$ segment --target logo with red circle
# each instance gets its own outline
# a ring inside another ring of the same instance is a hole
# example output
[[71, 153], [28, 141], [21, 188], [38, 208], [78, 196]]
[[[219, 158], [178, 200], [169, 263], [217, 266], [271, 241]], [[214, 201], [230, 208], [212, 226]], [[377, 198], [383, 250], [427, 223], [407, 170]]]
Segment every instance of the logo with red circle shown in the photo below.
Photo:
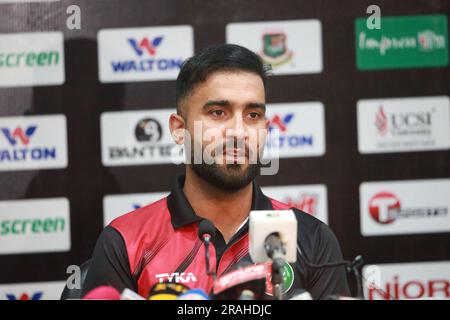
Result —
[[392, 193], [388, 192], [379, 192], [369, 200], [369, 212], [371, 216], [377, 223], [384, 224], [389, 224], [395, 221], [397, 217], [396, 214], [401, 208], [400, 201], [397, 196]]

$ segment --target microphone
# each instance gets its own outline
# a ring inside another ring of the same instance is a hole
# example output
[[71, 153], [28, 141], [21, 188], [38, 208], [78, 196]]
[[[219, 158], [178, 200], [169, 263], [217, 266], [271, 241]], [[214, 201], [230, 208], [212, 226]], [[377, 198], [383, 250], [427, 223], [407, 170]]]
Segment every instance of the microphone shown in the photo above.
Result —
[[263, 263], [277, 258], [281, 258], [288, 262], [292, 263], [296, 263], [297, 225], [297, 220], [292, 210], [262, 210], [260, 211], [251, 211], [249, 219], [249, 251], [251, 259], [255, 263]]
[[86, 294], [83, 298], [83, 300], [121, 300], [121, 296], [119, 292], [114, 288], [110, 286], [100, 286], [98, 287], [93, 289]]
[[297, 254], [297, 220], [292, 210], [263, 210], [259, 211], [251, 211], [249, 220], [249, 251], [251, 259], [256, 263], [262, 263], [272, 261], [271, 270], [273, 289], [274, 287], [274, 297], [279, 300], [282, 300], [283, 271], [286, 261], [296, 263]]
[[178, 296], [185, 293], [189, 291], [190, 288], [183, 284], [179, 283], [157, 283], [151, 288], [148, 296], [148, 300], [176, 300]]
[[266, 278], [270, 268], [270, 263], [258, 264], [246, 266], [230, 272], [216, 279], [213, 286], [212, 295], [215, 300], [250, 300], [263, 299], [266, 291]]
[[210, 270], [210, 265], [209, 244], [211, 243], [211, 239], [215, 236], [216, 230], [214, 226], [210, 220], [204, 219], [199, 223], [198, 234], [198, 235], [200, 239], [203, 243], [205, 248], [206, 270], [206, 274], [210, 276], [212, 275], [215, 280], [216, 277], [216, 272]]
[[197, 289], [192, 289], [178, 296], [177, 300], [210, 300], [208, 294], [207, 296], [206, 292], [201, 289]]

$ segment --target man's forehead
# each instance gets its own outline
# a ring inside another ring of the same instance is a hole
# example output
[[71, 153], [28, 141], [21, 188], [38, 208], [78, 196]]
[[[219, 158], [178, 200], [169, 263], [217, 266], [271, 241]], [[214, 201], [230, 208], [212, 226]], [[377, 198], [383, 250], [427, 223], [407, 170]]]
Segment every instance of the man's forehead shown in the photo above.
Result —
[[230, 81], [232, 82], [240, 80], [238, 79], [243, 79], [259, 82], [263, 85], [263, 81], [259, 75], [253, 72], [244, 70], [218, 70], [208, 75], [203, 82], [199, 84], [208, 84], [221, 81]]
[[264, 103], [265, 92], [262, 80], [258, 75], [250, 72], [242, 72], [238, 71], [234, 72], [226, 71], [221, 72], [216, 72], [209, 77], [203, 82], [197, 85], [192, 92], [191, 97], [197, 95], [206, 100], [230, 100], [229, 94], [236, 92], [243, 96], [247, 96], [256, 98], [260, 101], [254, 101]]

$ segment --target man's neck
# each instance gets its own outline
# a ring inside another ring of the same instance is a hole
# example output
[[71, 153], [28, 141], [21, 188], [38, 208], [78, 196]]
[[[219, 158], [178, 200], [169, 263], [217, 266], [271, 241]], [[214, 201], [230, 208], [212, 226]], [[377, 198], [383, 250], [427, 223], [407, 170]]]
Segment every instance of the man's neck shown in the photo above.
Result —
[[227, 244], [239, 227], [245, 220], [248, 216], [251, 209], [252, 197], [252, 185], [251, 183], [245, 187], [235, 192], [225, 191], [215, 187], [196, 175], [188, 166], [186, 172], [186, 177], [183, 189], [184, 194], [197, 215], [203, 218], [210, 220], [221, 233]]

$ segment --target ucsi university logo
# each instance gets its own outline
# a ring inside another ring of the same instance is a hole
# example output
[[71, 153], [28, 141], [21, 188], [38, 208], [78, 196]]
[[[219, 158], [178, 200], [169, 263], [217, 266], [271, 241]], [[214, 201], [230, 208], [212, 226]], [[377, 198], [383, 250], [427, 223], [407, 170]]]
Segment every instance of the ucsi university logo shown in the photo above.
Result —
[[448, 120], [450, 116], [450, 100], [448, 96], [427, 96], [425, 97], [404, 97], [369, 99], [358, 100], [357, 105], [358, 148], [361, 153], [407, 152], [435, 150], [450, 150], [450, 124]]
[[431, 108], [427, 110], [418, 112], [391, 112], [388, 116], [383, 106], [380, 106], [375, 116], [375, 125], [380, 135], [385, 136], [388, 132], [393, 136], [402, 136], [413, 135], [417, 136], [424, 135], [432, 135], [433, 118], [436, 114], [436, 108]]
[[375, 124], [377, 128], [380, 135], [384, 136], [388, 131], [388, 120], [384, 110], [382, 106], [380, 106], [379, 110], [376, 115]]

